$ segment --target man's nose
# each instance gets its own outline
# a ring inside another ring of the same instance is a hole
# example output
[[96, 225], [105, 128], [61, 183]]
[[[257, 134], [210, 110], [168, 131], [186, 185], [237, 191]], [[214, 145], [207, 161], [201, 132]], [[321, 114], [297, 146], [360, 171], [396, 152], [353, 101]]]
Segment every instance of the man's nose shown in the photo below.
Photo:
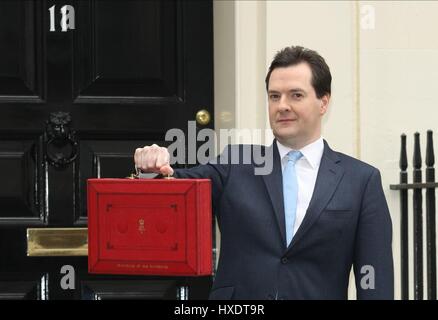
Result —
[[282, 112], [286, 112], [291, 110], [291, 106], [287, 100], [287, 97], [283, 96], [281, 96], [279, 103], [279, 111]]

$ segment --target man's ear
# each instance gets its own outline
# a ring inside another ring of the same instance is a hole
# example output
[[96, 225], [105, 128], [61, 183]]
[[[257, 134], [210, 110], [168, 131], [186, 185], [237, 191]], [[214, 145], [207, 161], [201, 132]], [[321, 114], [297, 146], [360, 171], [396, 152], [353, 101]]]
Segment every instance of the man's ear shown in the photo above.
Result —
[[320, 99], [320, 111], [321, 115], [325, 114], [327, 112], [329, 103], [330, 101], [330, 94], [326, 93], [328, 94], [323, 95]]

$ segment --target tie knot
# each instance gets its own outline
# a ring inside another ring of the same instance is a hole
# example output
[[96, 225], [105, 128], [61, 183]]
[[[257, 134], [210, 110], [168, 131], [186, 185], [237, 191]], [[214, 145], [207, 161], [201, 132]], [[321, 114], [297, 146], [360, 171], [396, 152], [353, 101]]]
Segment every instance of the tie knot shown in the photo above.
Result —
[[294, 163], [303, 156], [301, 152], [299, 151], [291, 151], [287, 154], [288, 158], [288, 161], [292, 161]]

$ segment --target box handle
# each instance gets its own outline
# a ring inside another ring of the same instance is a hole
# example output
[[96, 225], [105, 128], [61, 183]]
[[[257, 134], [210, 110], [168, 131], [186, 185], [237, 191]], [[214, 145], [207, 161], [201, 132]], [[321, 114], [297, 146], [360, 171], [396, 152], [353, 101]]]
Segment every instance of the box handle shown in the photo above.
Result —
[[[136, 165], [135, 168], [135, 172], [130, 174], [130, 175], [125, 178], [129, 179], [140, 179], [140, 170]], [[160, 174], [158, 177], [158, 178], [169, 179], [174, 179], [176, 178], [170, 175], [168, 175], [164, 176]]]

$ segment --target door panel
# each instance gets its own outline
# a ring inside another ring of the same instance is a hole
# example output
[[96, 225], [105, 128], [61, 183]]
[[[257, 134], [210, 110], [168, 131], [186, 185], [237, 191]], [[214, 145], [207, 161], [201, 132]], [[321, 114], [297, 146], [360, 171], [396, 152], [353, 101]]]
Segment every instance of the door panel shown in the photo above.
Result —
[[83, 281], [82, 286], [82, 298], [88, 300], [113, 300], [140, 299], [153, 300], [174, 299], [178, 298], [178, 293], [181, 289], [177, 286], [176, 281], [166, 280], [161, 281], [145, 280], [127, 280], [123, 281], [111, 280], [102, 280], [100, 281], [93, 280], [89, 281]]
[[[109, 103], [132, 102], [172, 101], [177, 102], [182, 99], [183, 85], [181, 77], [182, 57], [181, 52], [182, 38], [180, 22], [175, 19], [182, 9], [180, 3], [165, 1], [160, 2], [142, 1], [128, 6], [120, 1], [86, 2], [81, 1], [79, 5], [82, 12], [88, 12], [80, 18], [93, 22], [90, 24], [82, 23], [78, 24], [88, 28], [78, 28], [74, 34], [74, 46], [75, 54], [74, 63], [75, 93], [76, 103], [97, 103], [105, 101]], [[135, 52], [130, 48], [136, 48]]]
[[24, 277], [23, 274], [13, 273], [8, 274], [8, 278], [0, 277], [0, 300], [46, 300], [47, 275], [37, 274], [30, 274]]
[[42, 218], [44, 213], [44, 203], [43, 199], [44, 188], [43, 179], [41, 179], [41, 168], [35, 164], [41, 161], [37, 146], [39, 140], [24, 139], [2, 140], [0, 147], [0, 175], [5, 183], [0, 184], [0, 222], [5, 224], [17, 222], [21, 220], [29, 221]]
[[41, 5], [36, 2], [31, 1], [23, 2], [2, 1], [0, 5], [0, 42], [2, 45], [2, 57], [3, 63], [0, 64], [0, 101], [13, 100], [11, 101], [41, 102], [43, 87], [43, 76], [41, 67], [42, 63], [41, 20], [37, 12]]

